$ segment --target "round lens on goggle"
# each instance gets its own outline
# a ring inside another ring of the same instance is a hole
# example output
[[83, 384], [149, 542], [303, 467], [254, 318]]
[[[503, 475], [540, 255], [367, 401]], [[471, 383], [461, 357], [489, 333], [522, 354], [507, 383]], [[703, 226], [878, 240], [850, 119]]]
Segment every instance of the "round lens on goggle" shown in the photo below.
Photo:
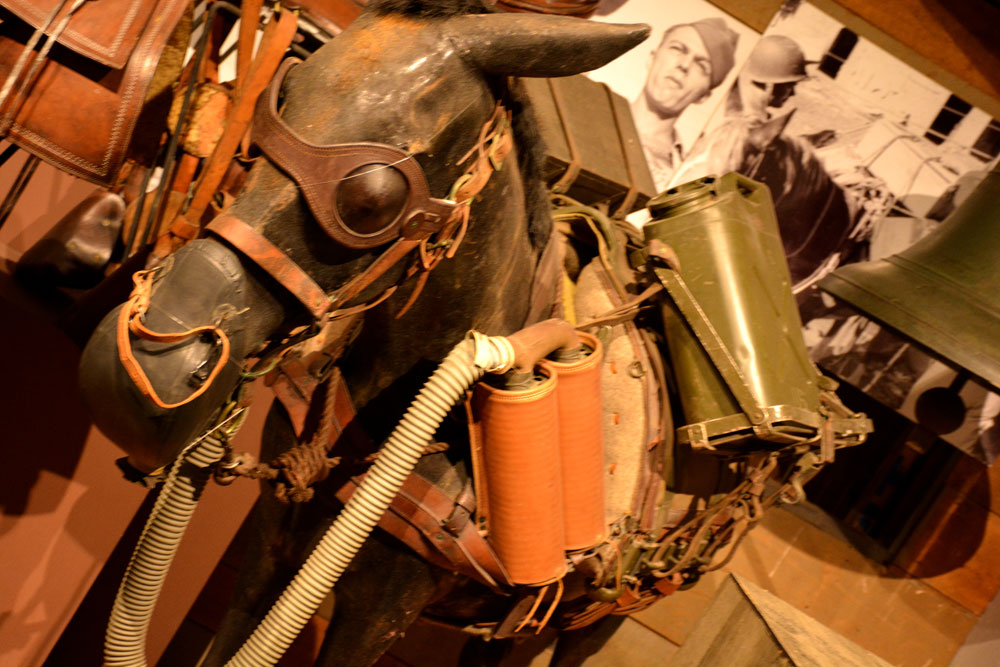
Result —
[[401, 172], [390, 166], [382, 164], [369, 164], [354, 169], [338, 185], [336, 195], [336, 206], [339, 217], [349, 230], [360, 235], [374, 235], [384, 230], [398, 219], [407, 201], [408, 195], [408, 182]]

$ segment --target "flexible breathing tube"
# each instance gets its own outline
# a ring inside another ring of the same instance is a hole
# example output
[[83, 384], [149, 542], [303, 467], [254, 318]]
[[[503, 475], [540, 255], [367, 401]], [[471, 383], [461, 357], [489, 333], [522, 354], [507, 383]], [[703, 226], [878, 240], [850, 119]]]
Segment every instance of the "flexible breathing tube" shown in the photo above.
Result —
[[222, 458], [224, 451], [223, 441], [212, 435], [207, 435], [189, 446], [177, 459], [170, 471], [137, 544], [116, 597], [106, 633], [103, 663], [108, 667], [146, 667], [145, 646], [150, 619], [168, 570], [202, 492], [211, 475], [214, 464]]
[[[455, 347], [431, 376], [390, 437], [368, 475], [280, 599], [229, 664], [256, 667], [275, 664], [291, 644], [367, 538], [418, 461], [447, 412], [485, 372], [505, 372], [514, 364], [514, 351], [506, 337], [490, 337], [475, 332]], [[213, 468], [224, 454], [224, 442], [211, 433], [190, 444], [173, 465], [137, 544], [116, 597], [106, 633], [104, 657], [106, 667], [146, 667], [145, 648], [150, 619], [169, 567]]]
[[507, 339], [473, 333], [473, 337], [462, 341], [449, 353], [423, 387], [381, 450], [375, 464], [286, 590], [227, 666], [240, 667], [263, 667], [277, 662], [316, 611], [370, 534], [417, 463], [444, 417], [472, 385], [487, 372], [502, 372], [514, 364], [514, 353]]

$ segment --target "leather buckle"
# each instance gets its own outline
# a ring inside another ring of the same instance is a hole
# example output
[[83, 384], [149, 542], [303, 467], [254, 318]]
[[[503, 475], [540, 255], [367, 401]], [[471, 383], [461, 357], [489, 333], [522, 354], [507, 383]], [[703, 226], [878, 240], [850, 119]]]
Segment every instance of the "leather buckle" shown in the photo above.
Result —
[[455, 500], [455, 505], [448, 517], [441, 522], [442, 527], [454, 536], [458, 536], [470, 521], [471, 517], [475, 510], [475, 496], [471, 480], [467, 480], [463, 489]]

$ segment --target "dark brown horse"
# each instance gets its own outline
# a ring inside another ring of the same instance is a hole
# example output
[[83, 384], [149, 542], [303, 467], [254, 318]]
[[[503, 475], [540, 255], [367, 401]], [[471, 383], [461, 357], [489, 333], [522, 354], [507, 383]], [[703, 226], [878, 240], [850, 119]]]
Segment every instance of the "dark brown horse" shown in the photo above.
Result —
[[[250, 230], [235, 235], [216, 225], [216, 232], [179, 250], [153, 275], [143, 322], [151, 331], [205, 330], [180, 342], [129, 341], [118, 310], [102, 323], [85, 351], [80, 379], [98, 426], [129, 451], [132, 466], [145, 473], [171, 462], [189, 440], [203, 430], [237, 384], [246, 358], [266, 354], [269, 344], [330, 315], [385, 299], [367, 311], [338, 364], [368, 440], [382, 442], [432, 369], [470, 329], [503, 336], [547, 315], [532, 278], [551, 236], [552, 224], [531, 152], [530, 124], [507, 77], [570, 75], [598, 67], [646, 38], [647, 27], [597, 24], [575, 19], [489, 13], [476, 0], [373, 2], [351, 27], [289, 73], [284, 81], [282, 118], [298, 147], [330, 159], [322, 147], [349, 146], [337, 156], [363, 155], [340, 172], [326, 162], [284, 164], [274, 143], [226, 214]], [[367, 665], [375, 661], [427, 604], [463, 583], [450, 573], [429, 565], [388, 537], [376, 534], [367, 542], [336, 590], [336, 611], [318, 664]], [[339, 507], [332, 495], [336, 474], [319, 487], [312, 502], [289, 507], [264, 494], [256, 510], [254, 539], [237, 595], [206, 663], [219, 664], [232, 655], [249, 635]], [[247, 235], [289, 258], [325, 292], [343, 297], [341, 303], [319, 305], [291, 292], [287, 272], [267, 270], [268, 261], [245, 253]], [[504, 124], [503, 108], [514, 112], [514, 149], [484, 178], [470, 171], [467, 155]], [[465, 487], [466, 453], [456, 447], [423, 458], [417, 470], [454, 497]], [[271, 413], [265, 430], [264, 461], [297, 443], [292, 421], [280, 406]], [[435, 269], [409, 277], [419, 248], [399, 243], [418, 237], [408, 225], [434, 228], [423, 251], [450, 251]], [[448, 198], [471, 181], [477, 181], [466, 231]], [[145, 393], [116, 361], [116, 331], [142, 372]], [[355, 291], [338, 291], [380, 260], [388, 268]], [[465, 433], [446, 424], [438, 439], [461, 443]], [[153, 393], [166, 405], [180, 403], [195, 390], [204, 392], [180, 407], [155, 407], [147, 397]]]

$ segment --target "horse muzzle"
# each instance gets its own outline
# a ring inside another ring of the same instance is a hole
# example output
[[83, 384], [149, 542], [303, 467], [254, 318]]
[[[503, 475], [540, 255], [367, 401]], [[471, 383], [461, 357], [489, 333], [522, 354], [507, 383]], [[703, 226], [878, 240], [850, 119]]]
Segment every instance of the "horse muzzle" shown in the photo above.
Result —
[[[224, 359], [218, 336], [196, 335], [177, 342], [158, 342], [142, 339], [128, 332], [120, 341], [119, 321], [122, 305], [102, 319], [84, 350], [81, 361], [79, 382], [85, 403], [97, 427], [128, 454], [129, 463], [140, 471], [151, 472], [171, 462], [193, 438], [197, 437], [220, 407], [224, 405], [240, 379], [242, 364], [255, 341], [249, 340], [247, 323], [252, 304], [243, 267], [235, 253], [213, 240], [194, 241], [170, 257], [154, 278], [148, 306], [141, 323], [148, 329], [166, 334], [182, 332], [201, 327], [219, 327], [229, 341], [228, 358]], [[125, 346], [149, 383], [144, 392], [123, 365], [122, 353]], [[177, 407], [159, 407], [149, 397], [149, 388], [166, 404]], [[202, 388], [202, 393], [189, 402], [184, 401]], [[210, 372], [218, 365], [218, 373]]]

